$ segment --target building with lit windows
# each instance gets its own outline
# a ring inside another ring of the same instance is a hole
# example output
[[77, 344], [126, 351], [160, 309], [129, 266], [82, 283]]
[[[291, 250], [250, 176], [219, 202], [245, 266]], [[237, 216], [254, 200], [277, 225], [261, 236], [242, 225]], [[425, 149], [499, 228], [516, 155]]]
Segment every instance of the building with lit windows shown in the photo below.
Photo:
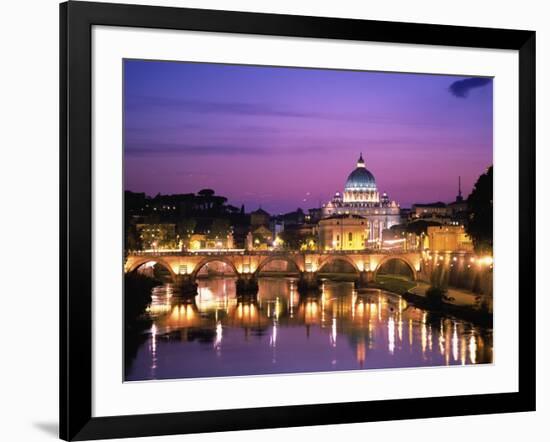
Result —
[[437, 252], [455, 252], [460, 251], [471, 252], [474, 250], [472, 241], [465, 231], [464, 226], [445, 225], [440, 226], [429, 226], [427, 230], [428, 246], [430, 251]]
[[[386, 193], [380, 194], [374, 176], [366, 167], [365, 162], [361, 154], [354, 169], [347, 178], [343, 193], [337, 192], [331, 201], [322, 206], [322, 218], [319, 222], [321, 231], [324, 224], [327, 228], [331, 223], [323, 220], [334, 219], [345, 219], [345, 215], [349, 218], [345, 223], [350, 226], [359, 223], [358, 228], [362, 229], [365, 237], [362, 247], [358, 247], [361, 242], [360, 238], [352, 241], [353, 247], [364, 248], [377, 246], [382, 238], [382, 231], [400, 223], [400, 208], [398, 203], [391, 201]], [[324, 249], [336, 248], [325, 242], [320, 235], [320, 243]], [[342, 241], [338, 249], [349, 249], [349, 241]], [[353, 238], [354, 233], [350, 230], [347, 234], [351, 233]], [[343, 216], [343, 218], [334, 218]]]
[[359, 215], [343, 214], [335, 214], [320, 220], [318, 225], [319, 239], [319, 246], [321, 250], [361, 250], [368, 247], [369, 230], [370, 228], [367, 219]]
[[179, 239], [176, 233], [176, 224], [172, 223], [157, 223], [153, 224], [145, 223], [140, 224], [136, 224], [136, 229], [142, 249], [147, 250], [177, 249]]
[[455, 201], [449, 203], [445, 203], [440, 201], [431, 203], [416, 203], [412, 205], [412, 208], [409, 214], [409, 219], [413, 221], [419, 219], [437, 222], [441, 224], [458, 225], [465, 225], [468, 219], [468, 202], [462, 197], [461, 182], [461, 178], [459, 175], [458, 180], [458, 192]]

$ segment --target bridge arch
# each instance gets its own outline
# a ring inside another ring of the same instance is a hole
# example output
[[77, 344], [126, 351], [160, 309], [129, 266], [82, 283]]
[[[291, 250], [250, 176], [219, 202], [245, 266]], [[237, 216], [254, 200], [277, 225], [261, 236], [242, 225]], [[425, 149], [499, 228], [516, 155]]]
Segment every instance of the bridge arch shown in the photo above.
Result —
[[173, 270], [169, 263], [161, 258], [153, 257], [143, 257], [142, 259], [138, 259], [132, 262], [128, 269], [126, 273], [130, 273], [136, 271], [145, 264], [149, 263], [153, 263], [161, 266], [169, 272], [172, 282], [176, 282], [176, 274]]
[[195, 279], [202, 268], [209, 263], [214, 262], [220, 262], [225, 264], [231, 267], [236, 277], [239, 273], [233, 261], [232, 260], [222, 256], [212, 256], [204, 259], [197, 263], [194, 268], [191, 274], [192, 278]]
[[405, 257], [401, 256], [386, 256], [379, 262], [374, 272], [374, 279], [376, 279], [379, 271], [383, 265], [390, 262], [395, 260], [399, 261], [403, 263], [407, 266], [411, 273], [411, 278], [413, 281], [417, 279], [417, 272], [414, 265], [410, 260]]
[[283, 261], [291, 264], [296, 268], [298, 273], [304, 271], [304, 270], [297, 261], [289, 256], [282, 256], [277, 255], [269, 257], [261, 261], [256, 270], [255, 273], [257, 276], [263, 270], [265, 266], [272, 262], [277, 261]]
[[329, 264], [334, 263], [339, 261], [344, 262], [351, 265], [356, 273], [361, 273], [356, 263], [349, 257], [344, 255], [339, 255], [335, 256], [330, 256], [324, 259], [320, 260], [318, 265], [317, 272], [322, 274], [323, 268]]

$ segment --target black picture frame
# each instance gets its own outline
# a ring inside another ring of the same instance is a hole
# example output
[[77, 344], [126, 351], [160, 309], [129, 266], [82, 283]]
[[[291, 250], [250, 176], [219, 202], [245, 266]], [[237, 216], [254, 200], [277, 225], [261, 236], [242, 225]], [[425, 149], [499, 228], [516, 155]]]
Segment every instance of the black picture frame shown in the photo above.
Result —
[[[81, 440], [299, 426], [527, 411], [535, 410], [535, 75], [535, 32], [531, 31], [298, 16], [68, 1], [60, 6], [60, 437], [66, 440]], [[91, 30], [94, 25], [168, 29], [350, 40], [516, 50], [519, 54], [519, 238], [519, 311], [519, 392], [341, 403], [122, 416], [92, 417], [92, 137]]]

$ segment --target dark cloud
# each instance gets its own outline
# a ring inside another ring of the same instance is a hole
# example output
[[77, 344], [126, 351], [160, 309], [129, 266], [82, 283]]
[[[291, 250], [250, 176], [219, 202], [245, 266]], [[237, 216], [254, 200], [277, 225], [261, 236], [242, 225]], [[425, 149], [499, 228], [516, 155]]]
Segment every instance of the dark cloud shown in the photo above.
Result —
[[450, 93], [456, 97], [461, 98], [466, 98], [468, 95], [471, 89], [482, 87], [487, 85], [491, 83], [493, 79], [489, 78], [474, 77], [466, 79], [455, 81], [449, 87]]

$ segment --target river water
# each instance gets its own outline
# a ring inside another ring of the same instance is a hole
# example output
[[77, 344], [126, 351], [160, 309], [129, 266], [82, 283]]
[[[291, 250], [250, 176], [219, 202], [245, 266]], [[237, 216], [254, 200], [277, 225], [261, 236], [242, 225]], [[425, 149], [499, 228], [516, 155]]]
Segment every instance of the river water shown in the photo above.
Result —
[[258, 295], [251, 297], [237, 297], [233, 277], [212, 277], [199, 281], [199, 292], [193, 301], [181, 302], [169, 284], [154, 289], [150, 313], [153, 318], [152, 326], [135, 344], [126, 348], [126, 381], [328, 371], [492, 363], [492, 330], [451, 318], [437, 316], [407, 304], [400, 296], [374, 289], [357, 292], [351, 282], [324, 282], [321, 295], [308, 297], [300, 296], [296, 288], [296, 280], [291, 278], [260, 278]]

